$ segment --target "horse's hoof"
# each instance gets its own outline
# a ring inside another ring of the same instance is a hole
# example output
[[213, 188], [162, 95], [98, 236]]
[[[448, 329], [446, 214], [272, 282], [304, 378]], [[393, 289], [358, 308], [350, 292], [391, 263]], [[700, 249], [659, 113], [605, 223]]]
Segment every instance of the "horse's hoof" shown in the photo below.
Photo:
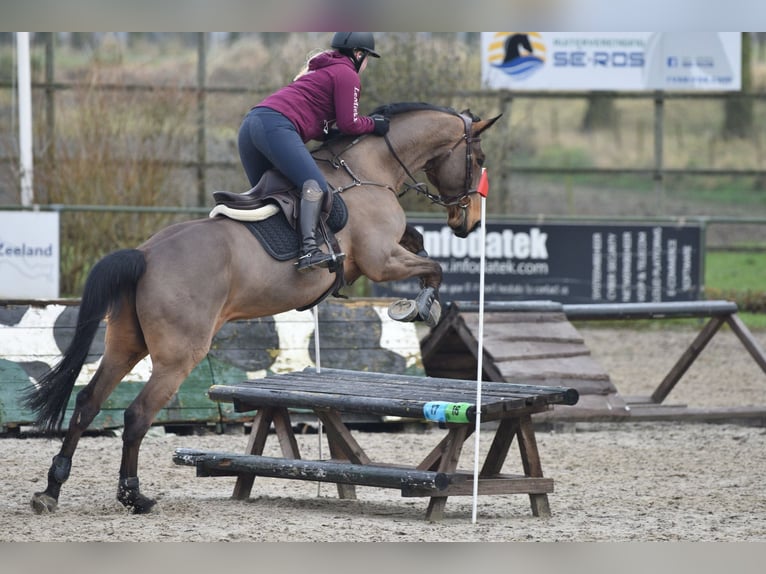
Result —
[[428, 316], [425, 320], [426, 325], [430, 327], [435, 327], [439, 322], [441, 315], [441, 306], [438, 300], [434, 300], [429, 310]]
[[42, 492], [40, 493], [35, 493], [32, 498], [31, 503], [33, 511], [37, 514], [45, 514], [54, 513], [57, 509], [58, 501], [46, 493]]
[[132, 509], [133, 514], [145, 514], [149, 513], [156, 504], [156, 500], [146, 497], [140, 494], [139, 497], [133, 504]]
[[390, 318], [396, 321], [409, 322], [414, 321], [418, 314], [417, 304], [413, 300], [401, 299], [390, 304], [388, 310], [388, 314]]

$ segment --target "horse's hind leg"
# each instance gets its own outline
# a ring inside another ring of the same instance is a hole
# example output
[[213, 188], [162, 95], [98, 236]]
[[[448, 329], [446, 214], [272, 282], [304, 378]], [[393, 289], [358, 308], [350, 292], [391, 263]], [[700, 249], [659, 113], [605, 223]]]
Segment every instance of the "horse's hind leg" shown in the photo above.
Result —
[[[75, 407], [65, 436], [58, 454], [54, 456], [48, 475], [48, 481], [46, 491], [34, 493], [31, 503], [33, 509], [37, 514], [52, 512], [56, 510], [62, 485], [69, 477], [73, 456], [80, 439], [100, 410], [101, 406], [121, 380], [146, 354], [146, 348], [136, 320], [127, 312], [110, 319], [107, 328], [105, 350], [102, 360], [93, 378], [76, 396]], [[122, 305], [125, 310], [129, 305]]]
[[140, 493], [138, 474], [138, 456], [142, 441], [159, 411], [168, 403], [197, 363], [205, 356], [207, 349], [200, 354], [190, 353], [188, 349], [181, 345], [175, 353], [167, 353], [167, 359], [152, 354], [153, 371], [149, 381], [125, 412], [124, 423], [122, 460], [120, 468], [117, 499], [127, 508], [137, 514], [149, 513], [157, 501]]

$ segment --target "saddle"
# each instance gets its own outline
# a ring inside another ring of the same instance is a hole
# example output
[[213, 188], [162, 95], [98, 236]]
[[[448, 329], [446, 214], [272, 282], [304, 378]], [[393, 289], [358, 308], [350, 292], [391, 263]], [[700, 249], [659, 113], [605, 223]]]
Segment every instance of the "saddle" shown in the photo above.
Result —
[[[301, 195], [297, 187], [280, 172], [270, 169], [253, 188], [241, 194], [225, 191], [214, 191], [213, 195], [216, 205], [210, 212], [209, 217], [223, 216], [241, 222], [258, 240], [269, 255], [280, 262], [297, 258], [300, 253], [301, 244], [298, 231], [298, 216]], [[318, 230], [317, 242], [326, 242], [331, 255], [342, 253], [339, 244], [334, 234], [344, 228], [348, 219], [348, 212], [344, 201], [335, 189], [324, 195]], [[336, 297], [343, 297], [338, 291], [345, 285], [342, 260], [330, 263], [329, 270], [337, 276], [333, 285], [318, 299], [309, 305], [298, 309], [303, 310], [313, 307], [331, 294]]]
[[[297, 229], [298, 210], [301, 194], [297, 187], [280, 172], [275, 170], [269, 170], [253, 188], [243, 193], [237, 193], [226, 191], [214, 191], [213, 195], [216, 205], [210, 213], [210, 218], [220, 214], [239, 221], [261, 221], [277, 213], [276, 208], [280, 208], [293, 229]], [[323, 215], [328, 216], [331, 210], [335, 193], [325, 194], [322, 210]]]

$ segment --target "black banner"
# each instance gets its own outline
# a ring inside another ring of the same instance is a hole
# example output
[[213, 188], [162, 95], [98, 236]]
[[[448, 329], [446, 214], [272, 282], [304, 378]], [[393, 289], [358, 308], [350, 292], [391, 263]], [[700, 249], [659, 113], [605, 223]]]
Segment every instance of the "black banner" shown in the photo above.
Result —
[[[486, 223], [485, 300], [550, 300], [565, 303], [633, 303], [698, 300], [700, 296], [702, 265], [702, 228], [698, 225], [641, 224], [637, 225], [493, 223]], [[477, 230], [464, 239], [456, 237], [446, 224], [423, 220], [409, 221], [423, 234], [425, 247], [431, 257], [439, 261], [444, 271], [444, 279], [440, 293], [442, 301], [470, 301], [479, 299], [481, 231]], [[374, 284], [373, 296], [411, 298], [419, 292], [419, 283], [415, 280]]]

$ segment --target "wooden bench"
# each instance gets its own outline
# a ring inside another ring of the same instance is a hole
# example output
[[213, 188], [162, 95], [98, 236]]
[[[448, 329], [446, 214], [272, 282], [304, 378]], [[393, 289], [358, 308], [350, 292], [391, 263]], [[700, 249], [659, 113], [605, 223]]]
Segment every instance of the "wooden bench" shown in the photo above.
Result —
[[[232, 403], [239, 412], [257, 410], [245, 454], [208, 452], [191, 449], [177, 449], [173, 457], [176, 464], [196, 466], [198, 476], [237, 476], [233, 499], [249, 498], [256, 476], [262, 476], [337, 483], [340, 498], [356, 498], [355, 485], [400, 489], [403, 497], [430, 497], [426, 518], [434, 522], [442, 519], [448, 496], [473, 495], [473, 472], [457, 469], [463, 444], [475, 430], [476, 412], [476, 381], [331, 369], [308, 369], [230, 385], [213, 385], [208, 394], [213, 400]], [[534, 516], [548, 516], [550, 512], [547, 494], [553, 491], [553, 480], [543, 476], [531, 415], [548, 409], [555, 404], [575, 404], [580, 396], [574, 388], [482, 382], [481, 423], [495, 421], [493, 438], [479, 474], [478, 495], [528, 494]], [[360, 413], [438, 421], [447, 435], [414, 467], [394, 462], [373, 462], [342, 421], [342, 413]], [[311, 409], [324, 425], [332, 460], [305, 460], [301, 458], [290, 420], [290, 409]], [[518, 444], [524, 475], [501, 474], [502, 467], [515, 437]], [[283, 458], [261, 456], [273, 423]]]

